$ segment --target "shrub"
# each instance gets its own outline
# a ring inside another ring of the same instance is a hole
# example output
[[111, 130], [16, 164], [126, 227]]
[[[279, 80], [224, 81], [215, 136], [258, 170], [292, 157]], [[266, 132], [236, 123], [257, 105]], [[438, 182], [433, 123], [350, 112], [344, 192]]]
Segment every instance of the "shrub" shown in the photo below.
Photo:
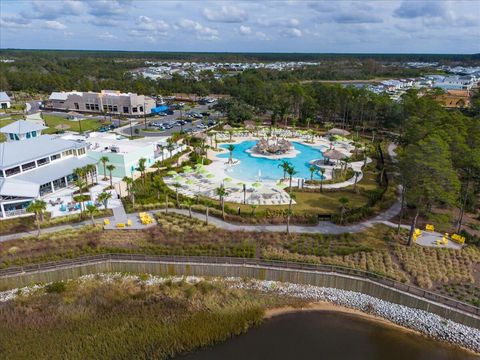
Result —
[[49, 293], [61, 293], [65, 292], [66, 288], [66, 287], [65, 283], [61, 282], [52, 282], [45, 287], [46, 292]]

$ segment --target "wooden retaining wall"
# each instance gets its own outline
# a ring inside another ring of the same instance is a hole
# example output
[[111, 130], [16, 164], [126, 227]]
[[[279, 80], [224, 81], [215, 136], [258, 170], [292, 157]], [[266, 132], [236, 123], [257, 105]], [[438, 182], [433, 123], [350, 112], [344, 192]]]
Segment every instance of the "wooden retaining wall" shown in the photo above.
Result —
[[310, 270], [281, 268], [281, 266], [264, 266], [252, 264], [245, 264], [194, 262], [184, 261], [180, 262], [151, 260], [138, 260], [106, 259], [92, 262], [27, 272], [5, 275], [0, 277], [0, 289], [15, 288], [36, 284], [77, 278], [83, 275], [108, 272], [145, 273], [156, 275], [185, 275], [213, 277], [232, 277], [251, 278], [312, 285], [353, 291], [365, 294], [394, 303], [427, 311], [462, 324], [480, 329], [480, 316], [457, 309], [379, 283], [372, 280], [354, 276]]

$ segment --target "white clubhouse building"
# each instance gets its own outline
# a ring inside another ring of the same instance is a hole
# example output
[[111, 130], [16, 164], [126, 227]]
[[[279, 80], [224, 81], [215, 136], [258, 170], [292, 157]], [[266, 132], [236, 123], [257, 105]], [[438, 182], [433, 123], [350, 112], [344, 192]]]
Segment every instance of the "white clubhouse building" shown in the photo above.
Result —
[[19, 120], [0, 129], [1, 133], [5, 134], [7, 141], [0, 144], [0, 220], [26, 213], [26, 208], [32, 200], [54, 193], [64, 188], [72, 186], [76, 177], [73, 173], [74, 169], [83, 167], [90, 164], [96, 164], [97, 160], [87, 156], [87, 143], [80, 141], [65, 140], [52, 135], [45, 135], [41, 133], [46, 127], [36, 122]]

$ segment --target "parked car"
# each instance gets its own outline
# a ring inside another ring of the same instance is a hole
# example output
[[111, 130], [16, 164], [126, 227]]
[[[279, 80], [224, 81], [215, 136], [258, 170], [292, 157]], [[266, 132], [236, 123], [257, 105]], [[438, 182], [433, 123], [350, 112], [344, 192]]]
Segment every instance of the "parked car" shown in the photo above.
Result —
[[208, 112], [202, 112], [201, 115], [205, 117], [211, 116], [210, 115], [210, 113]]
[[168, 115], [167, 114], [166, 112], [161, 112], [159, 113], [158, 114], [158, 115], [163, 117]]
[[174, 115], [174, 111], [170, 109], [167, 111], [167, 115]]

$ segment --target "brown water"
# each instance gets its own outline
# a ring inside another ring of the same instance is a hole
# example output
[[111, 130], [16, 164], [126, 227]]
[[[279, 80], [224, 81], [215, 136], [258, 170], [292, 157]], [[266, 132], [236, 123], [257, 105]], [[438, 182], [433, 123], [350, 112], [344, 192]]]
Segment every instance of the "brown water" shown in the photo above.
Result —
[[274, 359], [279, 360], [318, 359], [333, 360], [337, 359], [376, 360], [467, 360], [480, 358], [465, 351], [412, 333], [406, 332], [354, 315], [335, 312], [318, 311], [290, 313], [273, 317], [257, 328], [251, 329], [245, 334], [230, 339], [223, 343], [179, 357], [183, 360], [234, 360], [239, 359], [258, 360]]

